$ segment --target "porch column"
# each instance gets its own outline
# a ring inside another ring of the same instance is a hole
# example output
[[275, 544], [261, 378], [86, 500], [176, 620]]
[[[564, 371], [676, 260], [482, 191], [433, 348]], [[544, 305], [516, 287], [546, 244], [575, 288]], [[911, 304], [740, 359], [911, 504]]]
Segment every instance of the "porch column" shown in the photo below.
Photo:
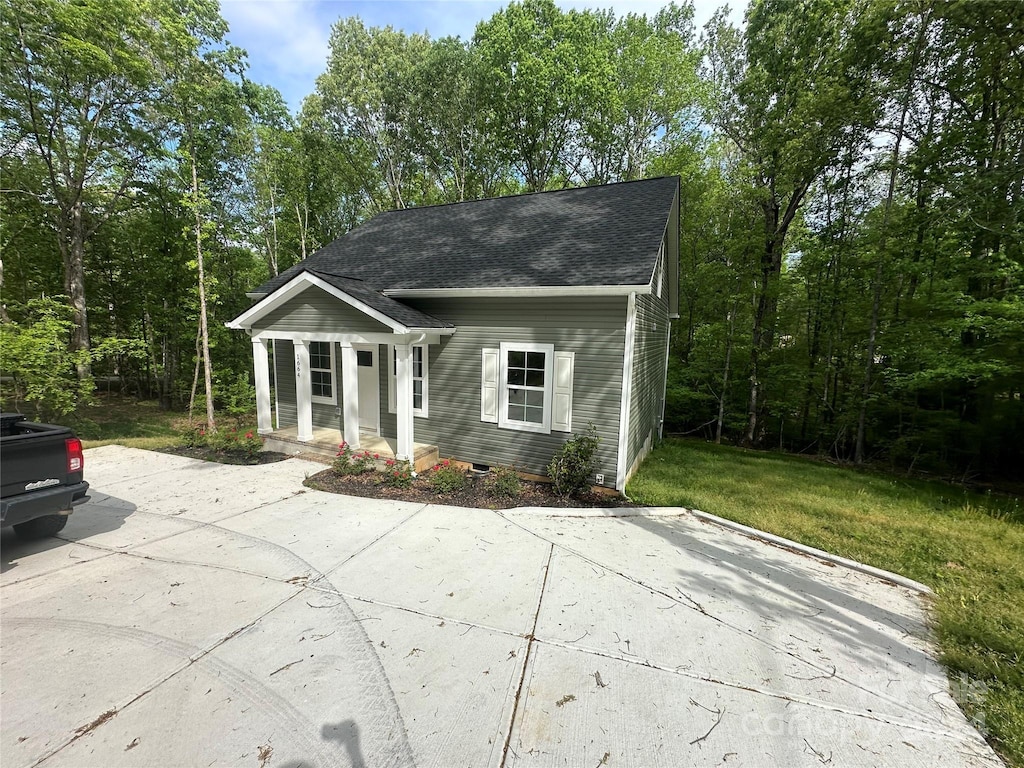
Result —
[[353, 450], [358, 450], [360, 446], [359, 411], [358, 392], [358, 363], [357, 354], [351, 343], [341, 342], [342, 362], [342, 381], [344, 432], [344, 439]]
[[307, 442], [312, 439], [311, 379], [309, 369], [309, 340], [298, 340], [294, 342], [295, 366], [295, 376], [297, 411], [297, 437], [300, 442]]
[[268, 355], [268, 342], [263, 339], [252, 339], [252, 345], [256, 394], [257, 428], [258, 434], [266, 434], [272, 432], [271, 421], [270, 386]]
[[396, 359], [396, 385], [397, 437], [396, 458], [414, 463], [414, 448], [413, 400], [412, 377], [412, 345], [395, 345]]

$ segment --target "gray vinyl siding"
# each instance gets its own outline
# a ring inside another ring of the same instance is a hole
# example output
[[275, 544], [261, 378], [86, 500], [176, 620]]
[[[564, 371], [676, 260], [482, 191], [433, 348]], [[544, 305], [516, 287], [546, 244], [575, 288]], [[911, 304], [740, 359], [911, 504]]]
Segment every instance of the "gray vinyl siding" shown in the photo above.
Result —
[[[665, 392], [665, 354], [669, 328], [667, 297], [667, 286], [663, 280], [661, 295], [636, 295], [636, 319], [631, 394], [628, 421], [627, 455], [625, 464], [627, 471], [643, 449], [645, 441], [650, 437], [652, 446], [657, 438], [662, 415]], [[653, 285], [657, 289], [657, 271]], [[657, 270], [662, 270], [664, 265], [659, 262]]]
[[[575, 351], [573, 391], [572, 424], [574, 432], [581, 432], [593, 421], [601, 438], [595, 472], [604, 473], [606, 486], [615, 484], [625, 328], [626, 297], [575, 297], [567, 298], [424, 299], [406, 301], [410, 306], [456, 325], [457, 333], [428, 348], [429, 419], [415, 418], [415, 442], [437, 445], [442, 456], [485, 465], [514, 465], [522, 471], [543, 475], [555, 450], [571, 435], [559, 432], [543, 434], [498, 428], [498, 424], [480, 422], [482, 349], [499, 347], [500, 342], [552, 343], [556, 351]], [[382, 393], [382, 403], [387, 404], [386, 386]]]
[[[297, 425], [294, 348], [292, 341], [277, 339], [273, 341], [275, 349], [274, 363], [274, 376], [277, 389], [278, 421], [278, 428]], [[337, 405], [313, 402], [311, 406], [312, 410], [312, 422], [314, 426], [343, 430], [343, 417], [338, 413], [343, 402], [341, 371], [341, 358], [340, 351], [335, 344], [335, 365], [334, 382], [337, 389]]]
[[260, 319], [256, 330], [264, 330], [290, 332], [329, 333], [351, 332], [360, 333], [390, 333], [392, 329], [315, 286], [311, 286], [281, 306], [276, 308]]
[[274, 347], [274, 373], [278, 411], [277, 416], [277, 427], [281, 428], [297, 424], [294, 352], [293, 342], [287, 340], [275, 339], [273, 343]]
[[[389, 412], [389, 382], [388, 378], [391, 367], [390, 347], [386, 345], [379, 345], [379, 363], [380, 387], [379, 393], [380, 403], [380, 426], [381, 436], [389, 438], [397, 438], [397, 414]], [[415, 441], [420, 443], [425, 442], [417, 436]]]

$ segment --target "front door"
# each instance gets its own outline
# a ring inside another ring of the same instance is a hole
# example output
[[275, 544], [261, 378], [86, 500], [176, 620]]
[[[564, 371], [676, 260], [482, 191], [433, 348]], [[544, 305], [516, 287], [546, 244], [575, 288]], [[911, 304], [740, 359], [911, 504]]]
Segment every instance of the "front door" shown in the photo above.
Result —
[[358, 346], [354, 345], [357, 359], [358, 381], [359, 424], [361, 431], [379, 435], [379, 419], [380, 411], [379, 396], [378, 349], [377, 345]]

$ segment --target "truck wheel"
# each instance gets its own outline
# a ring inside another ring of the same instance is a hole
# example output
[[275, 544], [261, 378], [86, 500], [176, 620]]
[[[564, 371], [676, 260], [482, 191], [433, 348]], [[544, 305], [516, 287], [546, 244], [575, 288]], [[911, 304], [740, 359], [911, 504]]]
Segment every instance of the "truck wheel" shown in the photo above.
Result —
[[22, 540], [31, 540], [55, 535], [66, 526], [68, 515], [50, 515], [33, 519], [13, 526], [16, 533]]

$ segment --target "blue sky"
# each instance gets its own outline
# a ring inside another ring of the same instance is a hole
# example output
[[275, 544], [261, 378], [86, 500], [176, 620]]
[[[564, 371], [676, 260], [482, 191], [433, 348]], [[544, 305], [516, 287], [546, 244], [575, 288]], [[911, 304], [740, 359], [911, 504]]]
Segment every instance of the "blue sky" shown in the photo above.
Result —
[[[369, 26], [391, 26], [410, 32], [428, 32], [432, 38], [454, 35], [467, 39], [471, 37], [477, 23], [490, 17], [508, 3], [489, 0], [364, 0], [360, 2], [345, 0], [221, 0], [221, 13], [230, 25], [229, 41], [247, 50], [249, 57], [249, 77], [258, 82], [277, 87], [293, 111], [298, 110], [304, 97], [314, 90], [316, 77], [324, 71], [329, 50], [328, 41], [332, 24], [341, 17], [358, 16]], [[661, 0], [641, 0], [598, 2], [583, 0], [555, 0], [563, 8], [614, 8], [619, 15], [631, 12], [653, 14], [666, 3]], [[725, 0], [695, 0], [695, 20], [699, 29]], [[734, 20], [741, 18], [742, 6], [733, 1]]]

